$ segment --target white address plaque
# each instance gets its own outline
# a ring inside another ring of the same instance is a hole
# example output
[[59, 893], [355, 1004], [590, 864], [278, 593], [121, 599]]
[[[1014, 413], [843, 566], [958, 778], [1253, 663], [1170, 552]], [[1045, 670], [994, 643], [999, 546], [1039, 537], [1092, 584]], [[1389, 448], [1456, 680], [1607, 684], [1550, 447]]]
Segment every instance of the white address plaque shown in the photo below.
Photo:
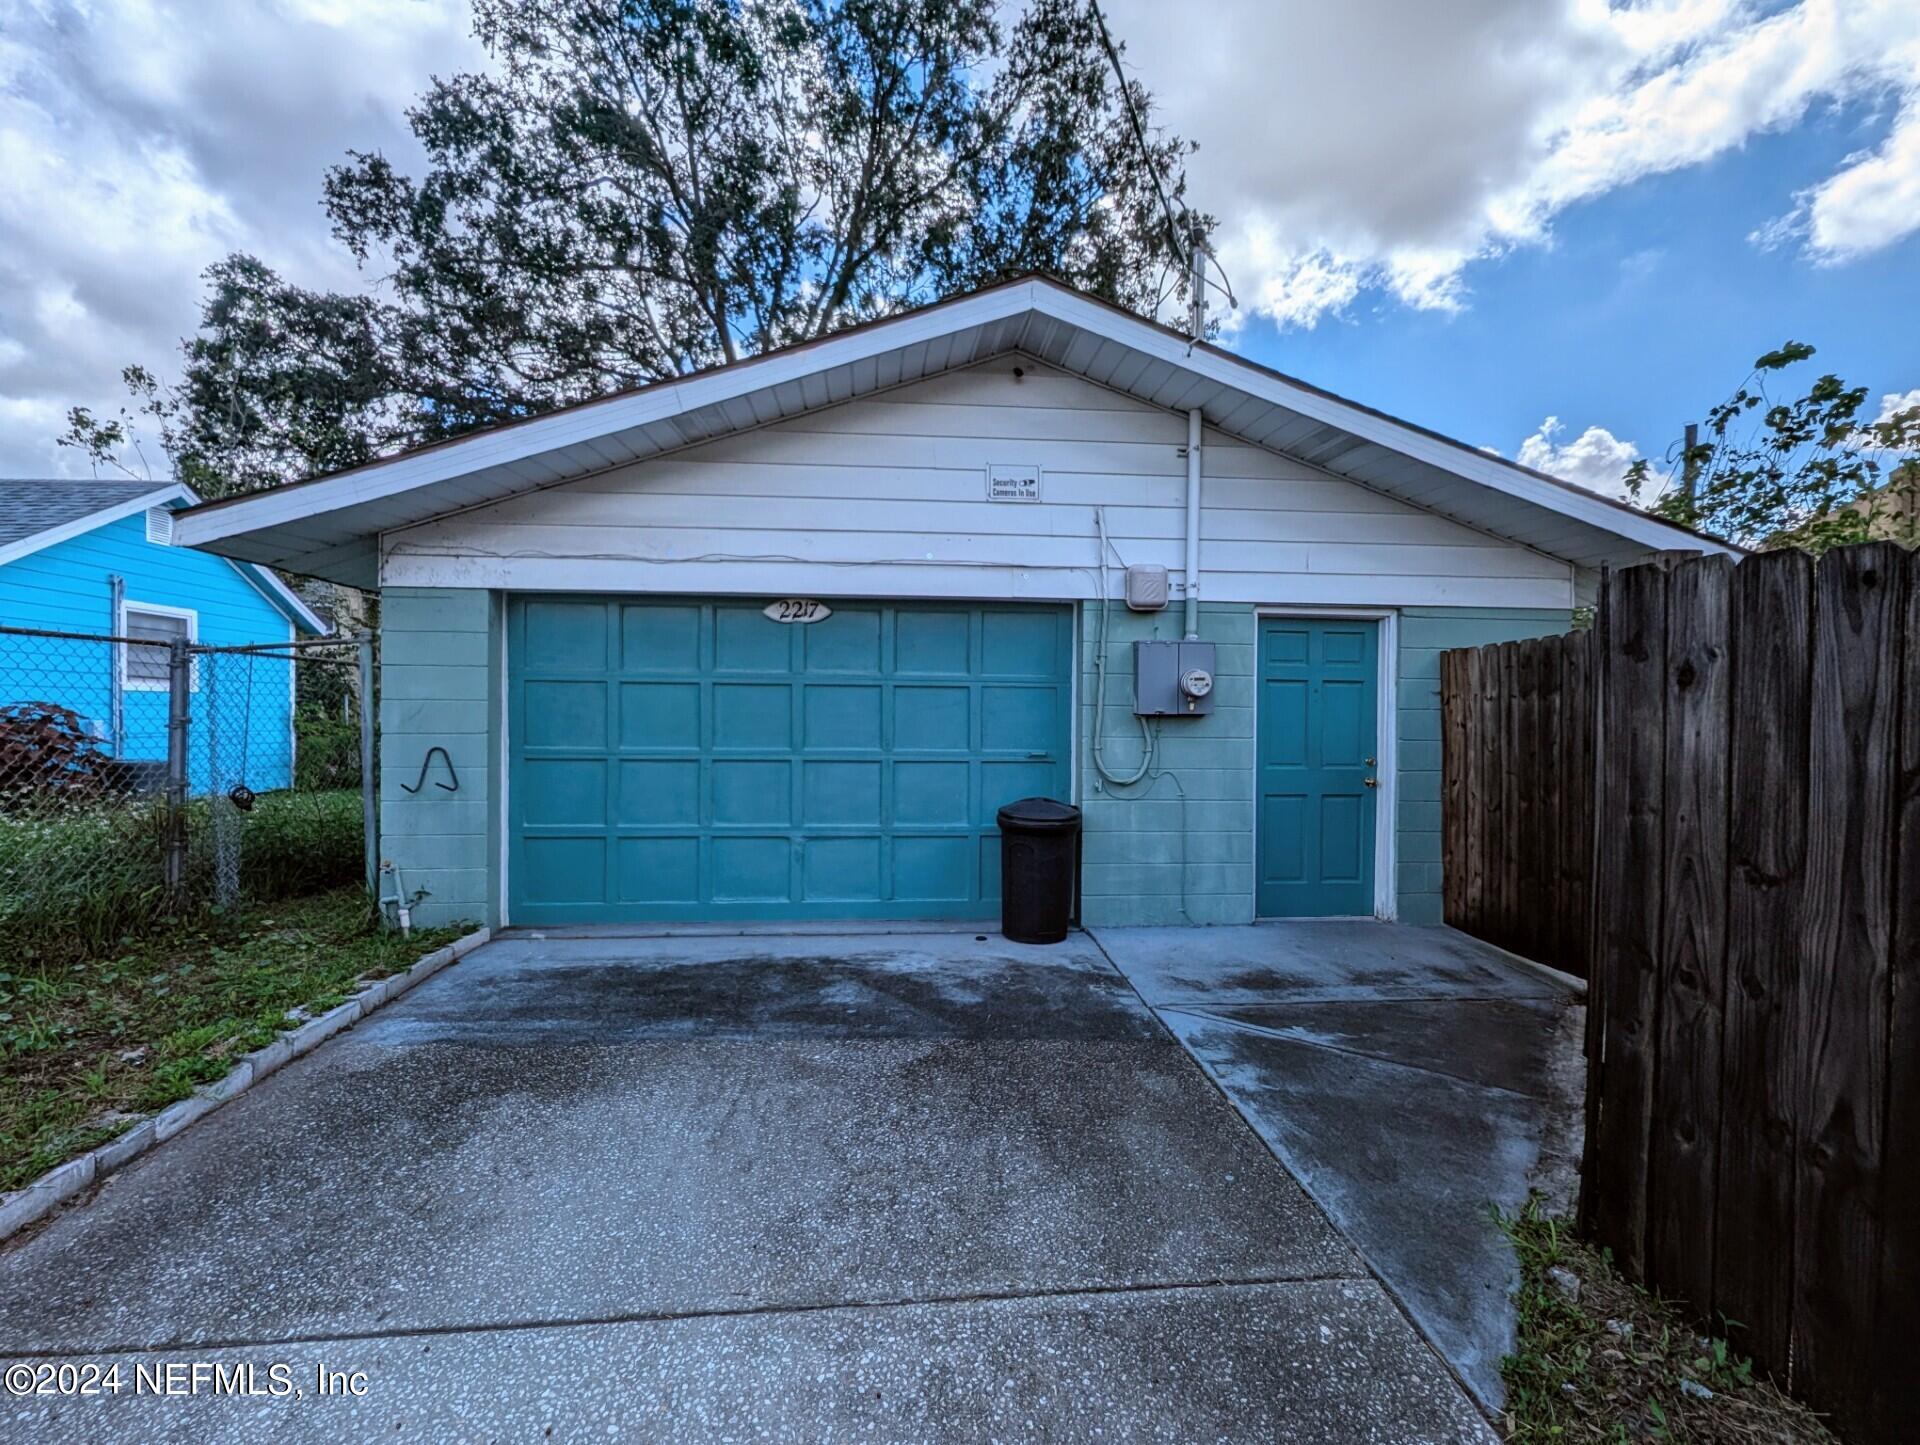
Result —
[[830, 607], [823, 602], [809, 599], [785, 599], [770, 603], [763, 609], [764, 615], [776, 623], [789, 624], [808, 624], [822, 621], [832, 615]]

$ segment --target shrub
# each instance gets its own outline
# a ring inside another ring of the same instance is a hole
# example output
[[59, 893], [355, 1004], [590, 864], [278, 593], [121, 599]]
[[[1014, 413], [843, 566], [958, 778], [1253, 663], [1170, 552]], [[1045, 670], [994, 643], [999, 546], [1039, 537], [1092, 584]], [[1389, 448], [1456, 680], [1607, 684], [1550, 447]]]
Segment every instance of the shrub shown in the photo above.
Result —
[[[15, 957], [56, 958], [104, 948], [119, 938], [146, 932], [170, 914], [164, 884], [166, 811], [163, 803], [151, 800], [101, 803], [49, 817], [0, 816], [0, 948]], [[356, 791], [263, 793], [249, 813], [234, 813], [227, 823], [239, 836], [239, 885], [244, 899], [265, 903], [358, 882], [363, 870], [361, 799]], [[187, 805], [188, 846], [183, 911], [199, 911], [211, 906], [216, 860], [213, 809], [231, 805], [202, 798]]]
[[302, 704], [293, 717], [296, 742], [294, 788], [306, 792], [359, 787], [361, 780], [359, 724], [354, 718], [341, 716], [323, 706]]

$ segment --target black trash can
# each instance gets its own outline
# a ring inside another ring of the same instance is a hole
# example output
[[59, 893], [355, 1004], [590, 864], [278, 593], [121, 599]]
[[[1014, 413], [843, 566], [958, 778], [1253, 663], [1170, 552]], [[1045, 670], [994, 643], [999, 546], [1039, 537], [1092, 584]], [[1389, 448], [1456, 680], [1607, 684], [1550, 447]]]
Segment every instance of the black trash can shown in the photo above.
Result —
[[1001, 806], [997, 815], [1001, 836], [1003, 912], [1002, 933], [1010, 941], [1029, 944], [1054, 944], [1065, 939], [1072, 919], [1077, 888], [1081, 815], [1080, 809], [1048, 798], [1032, 797]]

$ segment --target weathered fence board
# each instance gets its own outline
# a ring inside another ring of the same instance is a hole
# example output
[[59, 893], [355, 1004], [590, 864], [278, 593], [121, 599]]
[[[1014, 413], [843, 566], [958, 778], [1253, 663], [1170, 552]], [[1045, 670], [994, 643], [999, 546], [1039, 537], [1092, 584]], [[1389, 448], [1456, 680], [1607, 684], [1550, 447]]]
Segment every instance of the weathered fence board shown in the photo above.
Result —
[[[1660, 927], [1664, 910], [1664, 801], [1667, 572], [1644, 566], [1612, 576], [1601, 598], [1607, 624], [1601, 632], [1598, 686], [1609, 728], [1598, 786], [1607, 828], [1596, 877], [1597, 956], [1606, 961], [1608, 1004], [1601, 1021], [1594, 1150], [1615, 1163], [1595, 1180], [1591, 1196], [1595, 1228], [1614, 1245], [1625, 1268], [1638, 1275], [1645, 1267], [1649, 1153], [1660, 963]], [[1604, 900], [1632, 900], [1630, 906], [1607, 907]]]
[[1792, 1340], [1794, 1370], [1838, 1398], [1863, 1399], [1871, 1387], [1867, 1340], [1851, 1331], [1861, 1301], [1874, 1298], [1881, 1243], [1880, 1153], [1884, 1140], [1889, 982], [1893, 792], [1905, 554], [1891, 542], [1837, 550], [1823, 558], [1815, 573], [1808, 858], [1801, 937], [1802, 964], [1794, 1003], [1806, 1052], [1799, 1075], [1801, 1143], [1795, 1169], [1796, 1248]]
[[1885, 543], [1835, 550], [1815, 564], [1802, 554], [1666, 561], [1605, 577], [1593, 630], [1448, 657], [1443, 666], [1443, 745], [1450, 752], [1445, 828], [1448, 920], [1462, 929], [1588, 977], [1588, 1131], [1581, 1222], [1637, 1278], [1692, 1305], [1704, 1321], [1732, 1320], [1735, 1343], [1860, 1442], [1920, 1439], [1920, 1375], [1909, 1359], [1920, 1330], [1920, 640], [1920, 558]]
[[1896, 823], [1898, 843], [1893, 873], [1894, 926], [1890, 952], [1889, 1101], [1882, 1185], [1888, 1203], [1871, 1366], [1876, 1382], [1876, 1426], [1890, 1439], [1897, 1427], [1912, 1429], [1920, 1419], [1920, 1370], [1914, 1369], [1913, 1352], [1920, 1335], [1920, 555], [1907, 560], [1907, 602], [1901, 634], [1904, 639]]
[[1808, 738], [1813, 570], [1805, 553], [1782, 552], [1750, 558], [1735, 569], [1732, 585], [1733, 634], [1738, 652], [1730, 704], [1731, 717], [1754, 720], [1731, 733], [1727, 925], [1727, 1007], [1723, 1023], [1722, 1107], [1735, 1126], [1723, 1128], [1718, 1187], [1723, 1197], [1745, 1201], [1719, 1219], [1714, 1255], [1716, 1291], [1710, 1306], [1745, 1326], [1743, 1340], [1761, 1359], [1787, 1359], [1791, 1292], [1795, 1081], [1801, 1068], [1792, 1002], [1801, 952], [1783, 943], [1797, 939], [1806, 855]]
[[1648, 1176], [1662, 1181], [1649, 1210], [1649, 1271], [1686, 1299], [1711, 1303], [1720, 1105], [1726, 882], [1730, 563], [1718, 557], [1683, 562], [1670, 573], [1667, 602], [1662, 863], [1664, 889], [1657, 988], [1659, 1004]]

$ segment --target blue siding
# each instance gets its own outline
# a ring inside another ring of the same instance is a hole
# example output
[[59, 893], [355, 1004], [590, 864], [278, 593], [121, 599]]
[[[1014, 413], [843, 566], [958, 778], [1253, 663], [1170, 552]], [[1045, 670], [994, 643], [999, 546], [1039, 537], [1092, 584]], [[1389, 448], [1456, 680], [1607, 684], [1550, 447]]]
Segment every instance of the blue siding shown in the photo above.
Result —
[[[124, 579], [126, 600], [197, 610], [199, 642], [216, 645], [286, 642], [290, 625], [287, 616], [229, 561], [214, 555], [147, 542], [144, 516], [134, 515], [0, 566], [0, 625], [107, 635], [112, 629], [110, 575]], [[253, 658], [250, 697], [247, 660], [227, 658], [216, 677], [204, 662], [199, 670], [191, 784], [204, 791], [208, 781], [206, 711], [209, 689], [218, 688], [221, 726], [231, 728], [248, 714], [246, 783], [256, 791], [288, 787], [292, 776], [290, 663], [281, 659]], [[109, 728], [113, 648], [74, 641], [0, 637], [0, 703], [34, 700], [56, 703]], [[166, 756], [166, 694], [162, 691], [127, 690], [123, 705], [125, 736], [117, 752], [127, 759], [160, 760]], [[220, 751], [231, 767], [240, 756], [237, 743], [225, 742]]]

